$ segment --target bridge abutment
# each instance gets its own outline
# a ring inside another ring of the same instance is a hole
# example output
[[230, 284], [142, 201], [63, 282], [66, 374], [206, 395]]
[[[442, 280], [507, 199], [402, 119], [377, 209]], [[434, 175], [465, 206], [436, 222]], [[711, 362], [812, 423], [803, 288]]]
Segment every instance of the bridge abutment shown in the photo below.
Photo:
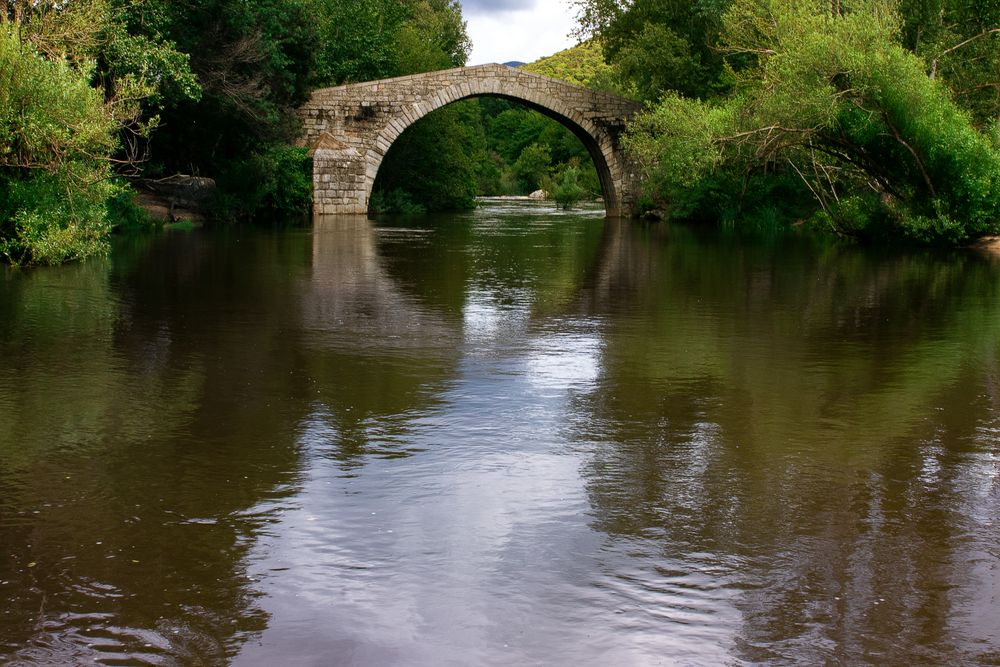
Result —
[[[364, 214], [368, 212], [368, 201], [371, 190], [366, 169], [367, 157], [363, 151], [345, 144], [324, 133], [312, 149], [313, 165], [314, 211], [318, 214]], [[370, 181], [374, 184], [374, 175]]]

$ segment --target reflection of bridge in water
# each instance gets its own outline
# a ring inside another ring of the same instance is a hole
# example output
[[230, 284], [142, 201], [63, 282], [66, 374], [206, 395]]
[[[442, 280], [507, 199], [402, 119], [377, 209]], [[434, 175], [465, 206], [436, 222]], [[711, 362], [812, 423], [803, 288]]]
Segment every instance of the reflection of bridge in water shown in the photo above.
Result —
[[[313, 222], [313, 269], [310, 289], [302, 295], [303, 320], [313, 331], [364, 334], [354, 340], [397, 348], [438, 347], [446, 343], [457, 344], [462, 337], [456, 323], [436, 315], [402, 290], [381, 261], [375, 224], [364, 215], [318, 216]], [[338, 344], [343, 344], [344, 337], [338, 335]]]
[[521, 103], [562, 123], [582, 141], [592, 158], [600, 179], [607, 213], [611, 218], [631, 214], [635, 200], [635, 177], [618, 140], [626, 123], [642, 107], [635, 102], [505, 66], [492, 64], [408, 76], [317, 90], [300, 110], [305, 128], [304, 142], [312, 149], [314, 161], [314, 199], [316, 212], [322, 214], [364, 214], [382, 161], [397, 138], [411, 125], [435, 110], [458, 100], [482, 96], [502, 97]]
[[[313, 256], [311, 286], [301, 297], [304, 324], [319, 335], [336, 335], [338, 346], [350, 340], [349, 336], [362, 333], [366, 345], [398, 349], [457, 347], [473, 333], [468, 330], [468, 312], [448, 312], [422, 303], [420, 297], [405, 289], [393, 274], [380, 253], [380, 234], [375, 223], [363, 215], [315, 216], [313, 230]], [[545, 308], [545, 317], [568, 317], [586, 315], [614, 300], [621, 287], [632, 284], [643, 271], [640, 267], [651, 260], [641, 252], [645, 245], [637, 246], [632, 238], [633, 224], [624, 220], [608, 220], [604, 225], [600, 246], [592, 263], [579, 276], [577, 284], [556, 303]], [[471, 302], [473, 296], [466, 292], [464, 311], [482, 306]], [[418, 235], [421, 230], [408, 230]]]
[[[599, 376], [605, 331], [590, 317], [618, 295], [617, 282], [630, 284], [628, 268], [616, 264], [636, 257], [630, 250], [636, 225], [626, 220], [604, 220], [600, 232], [591, 225], [586, 236], [577, 238], [578, 249], [587, 248], [585, 257], [568, 250], [573, 269], [558, 272], [545, 252], [538, 253], [541, 282], [527, 286], [502, 267], [477, 265], [475, 258], [491, 257], [502, 264], [505, 255], [475, 245], [498, 236], [470, 237], [470, 245], [456, 249], [437, 237], [439, 230], [384, 227], [362, 215], [316, 216], [313, 227], [311, 274], [298, 299], [313, 399], [302, 431], [306, 440], [323, 443], [325, 454], [350, 469], [372, 454], [397, 457], [412, 454], [403, 444], [441, 407], [451, 402], [451, 388], [468, 380], [490, 378], [521, 401], [532, 401], [532, 391], [586, 386]], [[457, 264], [439, 274], [430, 269], [438, 260]], [[444, 283], [460, 285], [459, 291], [442, 299]], [[468, 264], [455, 259], [454, 250], [473, 259]], [[451, 257], [433, 257], [438, 246]], [[553, 272], [560, 275], [554, 282], [546, 282]], [[547, 241], [557, 244], [566, 239], [561, 236]]]

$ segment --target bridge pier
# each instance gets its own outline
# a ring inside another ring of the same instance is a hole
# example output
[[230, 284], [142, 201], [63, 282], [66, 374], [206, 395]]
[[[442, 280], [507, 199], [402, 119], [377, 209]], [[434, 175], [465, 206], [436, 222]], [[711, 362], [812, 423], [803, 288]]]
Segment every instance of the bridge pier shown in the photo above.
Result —
[[368, 199], [371, 187], [367, 184], [366, 156], [357, 148], [336, 139], [327, 133], [323, 133], [312, 147], [314, 199], [314, 213], [319, 214], [364, 214], [368, 212]]

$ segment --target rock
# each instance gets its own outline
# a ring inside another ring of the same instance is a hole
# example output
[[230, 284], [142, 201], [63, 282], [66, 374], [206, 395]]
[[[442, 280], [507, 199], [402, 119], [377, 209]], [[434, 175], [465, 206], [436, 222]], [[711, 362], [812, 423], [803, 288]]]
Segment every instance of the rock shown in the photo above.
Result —
[[203, 220], [208, 208], [214, 200], [216, 192], [216, 184], [213, 179], [179, 174], [161, 179], [143, 179], [138, 184], [140, 191], [139, 204], [156, 218], [174, 222], [180, 219]]
[[979, 238], [971, 246], [973, 250], [995, 258], [1000, 256], [1000, 236], [992, 235]]
[[153, 220], [168, 223], [184, 220], [189, 220], [196, 224], [203, 224], [207, 218], [202, 212], [185, 208], [180, 206], [172, 206], [168, 199], [146, 192], [139, 192], [136, 196], [136, 202]]
[[533, 192], [528, 197], [533, 200], [544, 200], [550, 198], [547, 192], [541, 189]]

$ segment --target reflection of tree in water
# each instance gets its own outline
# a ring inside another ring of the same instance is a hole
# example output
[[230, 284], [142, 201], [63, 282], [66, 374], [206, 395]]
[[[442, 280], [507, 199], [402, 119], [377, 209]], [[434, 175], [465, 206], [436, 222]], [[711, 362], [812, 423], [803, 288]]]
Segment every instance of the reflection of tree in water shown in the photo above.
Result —
[[110, 275], [101, 263], [41, 272], [16, 283], [0, 302], [6, 305], [0, 349], [20, 348], [28, 362], [23, 368], [4, 368], [5, 384], [21, 388], [15, 403], [0, 406], [0, 420], [8, 426], [0, 439], [0, 541], [13, 557], [0, 559], [2, 609], [0, 655], [34, 661], [68, 664], [125, 657], [137, 661], [223, 662], [250, 633], [262, 630], [267, 618], [255, 607], [252, 584], [244, 575], [246, 551], [265, 517], [246, 516], [248, 508], [289, 488], [298, 459], [291, 435], [308, 399], [303, 373], [287, 370], [297, 354], [286, 327], [296, 316], [294, 292], [308, 264], [308, 237], [290, 237], [279, 243], [256, 235], [237, 244], [213, 244], [197, 236], [168, 237], [152, 247], [141, 266], [129, 267], [119, 254]]
[[[1000, 627], [992, 615], [979, 615], [999, 586], [988, 551], [999, 549], [994, 527], [1000, 519], [996, 441], [997, 405], [990, 392], [1000, 334], [995, 269], [974, 257], [872, 257], [857, 249], [819, 248], [807, 253], [785, 241], [741, 245], [705, 244], [674, 227], [650, 230], [622, 227], [583, 301], [588, 309], [622, 312], [604, 331], [601, 390], [581, 399], [579, 435], [596, 443], [586, 477], [599, 528], [629, 541], [656, 562], [681, 563], [689, 572], [672, 574], [699, 591], [735, 605], [743, 620], [734, 650], [741, 659], [769, 662], [935, 661], [951, 655], [981, 661]], [[675, 579], [657, 570], [640, 579], [648, 593]], [[713, 572], [708, 583], [697, 573]]]

